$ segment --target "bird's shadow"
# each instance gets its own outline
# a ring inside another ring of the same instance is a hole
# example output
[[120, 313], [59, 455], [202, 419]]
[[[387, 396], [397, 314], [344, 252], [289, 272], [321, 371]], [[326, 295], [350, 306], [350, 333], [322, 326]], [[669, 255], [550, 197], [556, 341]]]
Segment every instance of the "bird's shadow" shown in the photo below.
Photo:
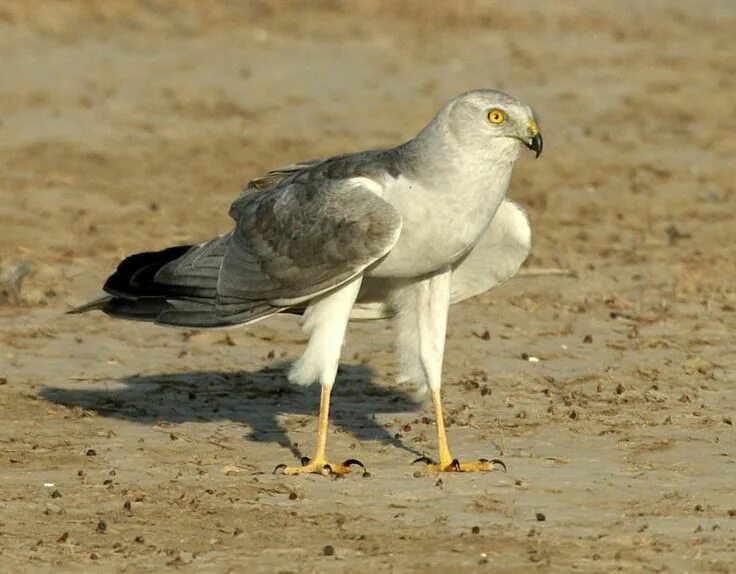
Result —
[[[108, 417], [149, 424], [158, 421], [176, 423], [228, 420], [244, 424], [251, 430], [246, 439], [259, 442], [275, 442], [289, 449], [298, 459], [304, 455], [299, 444], [291, 441], [279, 418], [283, 415], [316, 415], [319, 403], [320, 386], [304, 387], [290, 383], [286, 378], [286, 363], [279, 363], [254, 372], [188, 372], [130, 376], [121, 380], [125, 388], [83, 390], [46, 387], [40, 393], [46, 400], [66, 406], [80, 406]], [[333, 393], [330, 417], [332, 425], [355, 436], [358, 440], [375, 440], [420, 455], [424, 454], [406, 445], [373, 417], [375, 413], [418, 411], [422, 406], [411, 393], [378, 385], [375, 381], [375, 372], [366, 365], [340, 365]]]

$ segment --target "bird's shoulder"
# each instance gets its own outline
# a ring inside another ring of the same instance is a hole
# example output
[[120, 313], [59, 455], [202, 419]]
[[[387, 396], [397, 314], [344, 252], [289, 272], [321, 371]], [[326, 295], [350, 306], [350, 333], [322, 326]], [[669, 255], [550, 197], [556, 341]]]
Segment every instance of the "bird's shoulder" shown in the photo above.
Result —
[[398, 156], [395, 149], [379, 149], [353, 153], [336, 155], [331, 157], [299, 162], [271, 170], [262, 176], [249, 181], [243, 191], [265, 190], [291, 183], [306, 185], [317, 183], [337, 182], [357, 177], [382, 178], [386, 176], [397, 177], [400, 171]]

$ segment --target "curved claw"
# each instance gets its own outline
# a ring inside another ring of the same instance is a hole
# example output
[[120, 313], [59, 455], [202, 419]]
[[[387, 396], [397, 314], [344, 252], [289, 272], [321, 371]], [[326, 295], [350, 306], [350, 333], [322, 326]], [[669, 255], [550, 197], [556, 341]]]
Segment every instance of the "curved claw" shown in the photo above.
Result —
[[360, 461], [357, 459], [347, 459], [341, 464], [344, 466], [349, 468], [350, 466], [355, 465], [359, 466], [364, 469], [365, 469], [365, 465]]
[[461, 465], [458, 459], [453, 459], [450, 464], [450, 469], [451, 467], [454, 471], [459, 472], [461, 471]]
[[282, 471], [281, 474], [283, 474], [283, 470], [287, 469], [287, 465], [282, 463], [276, 466], [273, 471], [272, 474], [279, 474], [279, 471]]
[[507, 468], [505, 464], [502, 460], [498, 459], [493, 459], [489, 460], [489, 459], [482, 458], [478, 461], [482, 463], [487, 463], [491, 465], [496, 465], [500, 466], [503, 470], [505, 472], [507, 472]]
[[308, 466], [311, 461], [310, 457], [304, 456], [300, 459], [301, 466]]
[[421, 456], [416, 459], [411, 463], [412, 465], [417, 463], [422, 462], [428, 465], [432, 465], [436, 464], [436, 462], [430, 458], [426, 456]]

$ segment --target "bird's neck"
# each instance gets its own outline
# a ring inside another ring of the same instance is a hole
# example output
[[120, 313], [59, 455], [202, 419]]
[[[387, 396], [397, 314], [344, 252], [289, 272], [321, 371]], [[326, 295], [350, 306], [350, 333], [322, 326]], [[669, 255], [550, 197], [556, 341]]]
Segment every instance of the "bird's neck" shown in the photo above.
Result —
[[462, 185], [466, 190], [494, 187], [499, 184], [503, 186], [503, 194], [508, 183], [513, 166], [520, 153], [520, 142], [510, 138], [496, 138], [481, 146], [473, 146], [463, 145], [454, 134], [443, 130], [434, 123], [428, 126], [413, 139], [401, 146], [399, 155], [407, 159], [414, 178], [424, 183], [427, 188], [451, 191]]

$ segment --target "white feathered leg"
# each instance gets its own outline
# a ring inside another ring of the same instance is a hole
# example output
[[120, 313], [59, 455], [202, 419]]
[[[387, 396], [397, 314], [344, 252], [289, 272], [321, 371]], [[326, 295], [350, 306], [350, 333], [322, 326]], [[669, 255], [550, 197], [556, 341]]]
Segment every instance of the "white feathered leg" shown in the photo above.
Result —
[[437, 428], [439, 462], [435, 462], [425, 458], [419, 459], [428, 463], [428, 470], [435, 472], [448, 472], [487, 471], [493, 469], [493, 464], [500, 462], [481, 459], [475, 463], [461, 463], [452, 457], [448, 444], [444, 421], [441, 397], [442, 370], [451, 288], [451, 270], [442, 272], [404, 289], [397, 299], [396, 304], [399, 309], [399, 353], [403, 367], [411, 369], [415, 373], [418, 369], [431, 393]]
[[441, 375], [446, 331], [447, 317], [449, 307], [451, 274], [450, 269], [403, 288], [398, 292], [392, 304], [398, 310], [397, 323], [398, 328], [397, 351], [400, 367], [400, 382], [411, 381], [422, 386], [424, 392], [428, 386], [430, 390], [439, 390], [441, 383]]
[[330, 395], [335, 380], [349, 316], [359, 290], [363, 277], [359, 277], [332, 293], [310, 304], [303, 315], [303, 329], [311, 335], [305, 352], [294, 364], [288, 376], [291, 382], [302, 385], [309, 385], [318, 380], [321, 386], [321, 395], [317, 443], [314, 456], [310, 459], [304, 458], [300, 467], [277, 466], [286, 474], [316, 473], [321, 474], [346, 474], [351, 464], [363, 465], [357, 460], [349, 460], [339, 464], [330, 464], [326, 458], [326, 445], [329, 415]]

